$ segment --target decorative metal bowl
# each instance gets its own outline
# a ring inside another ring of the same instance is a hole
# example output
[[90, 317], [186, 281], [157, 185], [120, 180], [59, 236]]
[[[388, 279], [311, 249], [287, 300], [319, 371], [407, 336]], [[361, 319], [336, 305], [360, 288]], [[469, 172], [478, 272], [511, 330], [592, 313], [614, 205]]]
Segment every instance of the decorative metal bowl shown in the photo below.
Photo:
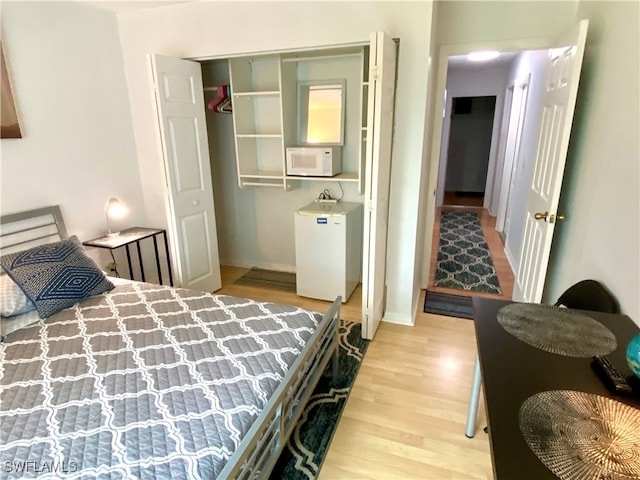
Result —
[[629, 343], [627, 348], [626, 355], [628, 365], [637, 377], [640, 378], [640, 334], [637, 334]]

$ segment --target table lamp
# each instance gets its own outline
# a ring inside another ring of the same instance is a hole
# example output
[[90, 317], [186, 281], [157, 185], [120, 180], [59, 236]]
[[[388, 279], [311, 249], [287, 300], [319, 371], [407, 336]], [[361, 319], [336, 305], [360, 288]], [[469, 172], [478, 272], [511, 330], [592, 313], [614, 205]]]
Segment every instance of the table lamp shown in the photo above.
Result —
[[106, 211], [106, 215], [108, 230], [108, 236], [114, 236], [119, 235], [120, 231], [114, 232], [112, 230], [112, 221], [121, 219], [125, 217], [127, 212], [127, 207], [121, 202], [116, 198], [110, 198], [108, 202]]

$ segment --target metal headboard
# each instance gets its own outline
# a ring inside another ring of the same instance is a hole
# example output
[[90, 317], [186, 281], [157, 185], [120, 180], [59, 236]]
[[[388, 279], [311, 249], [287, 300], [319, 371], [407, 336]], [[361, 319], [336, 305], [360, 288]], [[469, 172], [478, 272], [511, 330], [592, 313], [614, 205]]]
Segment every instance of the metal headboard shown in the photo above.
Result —
[[28, 249], [36, 246], [55, 242], [67, 238], [67, 232], [60, 208], [56, 205], [12, 214], [2, 215], [0, 219], [0, 253], [5, 254]]

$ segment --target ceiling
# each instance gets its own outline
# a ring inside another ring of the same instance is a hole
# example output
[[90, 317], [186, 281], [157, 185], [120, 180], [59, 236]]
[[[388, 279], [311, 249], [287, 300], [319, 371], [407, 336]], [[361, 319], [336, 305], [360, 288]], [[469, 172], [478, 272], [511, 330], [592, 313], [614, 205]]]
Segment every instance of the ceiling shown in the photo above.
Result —
[[468, 60], [466, 55], [450, 56], [448, 59], [448, 67], [455, 69], [463, 69], [478, 70], [488, 68], [504, 66], [511, 63], [517, 56], [521, 52], [501, 52], [500, 56], [492, 60], [480, 62]]
[[85, 3], [92, 6], [117, 13], [126, 12], [136, 10], [160, 7], [175, 4], [182, 3], [191, 0], [137, 0], [131, 1], [109, 0], [81, 0]]

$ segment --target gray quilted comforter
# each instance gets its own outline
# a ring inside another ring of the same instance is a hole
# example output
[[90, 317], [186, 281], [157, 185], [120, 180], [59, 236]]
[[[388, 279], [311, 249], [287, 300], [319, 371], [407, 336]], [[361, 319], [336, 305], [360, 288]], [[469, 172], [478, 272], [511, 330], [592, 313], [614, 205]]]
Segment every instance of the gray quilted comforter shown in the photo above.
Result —
[[93, 297], [36, 324], [8, 335], [0, 347], [0, 478], [40, 477], [91, 478], [216, 478], [321, 320], [321, 315], [292, 307], [134, 282], [119, 286], [106, 294]]

